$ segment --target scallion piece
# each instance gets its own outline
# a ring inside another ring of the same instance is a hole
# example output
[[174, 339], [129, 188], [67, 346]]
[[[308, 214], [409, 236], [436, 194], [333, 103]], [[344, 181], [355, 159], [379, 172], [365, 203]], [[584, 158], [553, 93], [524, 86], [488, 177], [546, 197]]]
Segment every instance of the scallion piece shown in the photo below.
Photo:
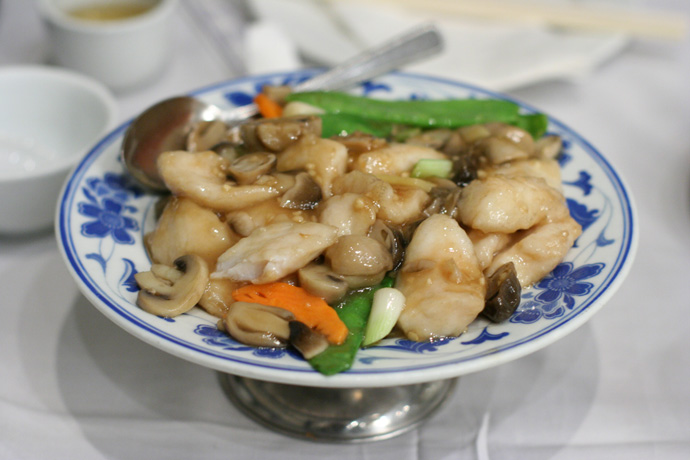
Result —
[[405, 305], [405, 297], [402, 292], [394, 288], [387, 288], [378, 289], [374, 294], [372, 307], [367, 324], [362, 345], [366, 347], [381, 340], [389, 334], [395, 325]]
[[416, 178], [422, 178], [422, 179], [431, 177], [448, 178], [452, 174], [453, 165], [451, 160], [441, 159], [421, 159], [416, 163], [411, 172], [411, 177]]

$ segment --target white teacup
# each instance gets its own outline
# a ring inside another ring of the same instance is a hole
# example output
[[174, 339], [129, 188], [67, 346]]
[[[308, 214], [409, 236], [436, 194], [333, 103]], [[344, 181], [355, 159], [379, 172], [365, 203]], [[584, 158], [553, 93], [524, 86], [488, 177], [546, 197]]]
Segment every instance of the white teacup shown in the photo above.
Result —
[[171, 49], [171, 17], [178, 0], [90, 0], [39, 0], [40, 10], [48, 30], [50, 60], [55, 64], [76, 70], [99, 80], [115, 91], [128, 90], [152, 81], [164, 68], [170, 57]]

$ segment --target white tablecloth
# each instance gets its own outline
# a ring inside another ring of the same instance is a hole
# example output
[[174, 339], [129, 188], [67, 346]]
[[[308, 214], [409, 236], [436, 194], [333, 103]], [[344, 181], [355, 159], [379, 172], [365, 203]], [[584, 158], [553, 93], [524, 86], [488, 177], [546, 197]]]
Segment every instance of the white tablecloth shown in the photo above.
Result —
[[[625, 283], [602, 311], [580, 329], [545, 349], [511, 363], [460, 378], [454, 394], [439, 411], [421, 427], [393, 440], [359, 445], [325, 445], [291, 439], [264, 429], [242, 415], [225, 397], [214, 372], [166, 354], [130, 336], [106, 319], [79, 293], [61, 259], [52, 232], [22, 237], [0, 237], [0, 459], [261, 459], [270, 458], [295, 459], [538, 459], [690, 459], [690, 337], [687, 326], [690, 298], [690, 42], [635, 41], [609, 63], [578, 82], [549, 82], [511, 91], [511, 95], [550, 113], [582, 134], [608, 158], [626, 180], [636, 200], [641, 233], [636, 261]], [[237, 69], [209, 46], [201, 46], [202, 36], [183, 9], [176, 19], [176, 54], [164, 76], [154, 85], [119, 96], [122, 122], [159, 99], [233, 76]], [[3, 0], [0, 9], [0, 66], [43, 61], [43, 31], [31, 1]], [[690, 4], [683, 0], [653, 2], [690, 13]]]

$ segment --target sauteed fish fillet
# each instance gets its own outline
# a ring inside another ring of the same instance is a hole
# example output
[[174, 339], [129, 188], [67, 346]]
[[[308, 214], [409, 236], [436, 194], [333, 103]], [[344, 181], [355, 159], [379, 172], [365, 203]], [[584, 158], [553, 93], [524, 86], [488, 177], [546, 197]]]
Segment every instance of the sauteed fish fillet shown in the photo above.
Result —
[[406, 296], [406, 304], [397, 324], [409, 338], [419, 341], [440, 337], [450, 337], [460, 335], [484, 308], [486, 284], [471, 241], [465, 232], [453, 218], [440, 214], [436, 214], [423, 221], [416, 230], [407, 249], [404, 263], [398, 276], [396, 286]]
[[334, 243], [337, 238], [337, 229], [331, 226], [312, 222], [298, 223], [290, 222], [269, 225], [257, 229], [230, 248], [219, 257], [215, 271], [211, 276], [215, 278], [226, 278], [236, 281], [246, 281], [256, 284], [266, 283], [278, 280], [303, 267]]

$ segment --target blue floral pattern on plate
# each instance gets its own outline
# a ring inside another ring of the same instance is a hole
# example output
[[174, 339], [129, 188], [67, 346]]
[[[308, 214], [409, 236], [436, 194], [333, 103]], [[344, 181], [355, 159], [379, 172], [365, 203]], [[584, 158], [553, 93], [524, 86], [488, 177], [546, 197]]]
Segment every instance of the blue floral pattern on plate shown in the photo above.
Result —
[[[634, 256], [637, 232], [630, 196], [619, 176], [607, 161], [585, 140], [566, 126], [551, 117], [548, 132], [560, 135], [564, 142], [564, 152], [560, 159], [566, 198], [571, 214], [585, 229], [561, 265], [532, 288], [525, 290], [520, 307], [509, 321], [494, 325], [479, 317], [460, 338], [420, 344], [403, 339], [385, 339], [379, 345], [361, 350], [351, 371], [327, 378], [315, 372], [292, 350], [250, 348], [236, 342], [215, 328], [216, 319], [197, 309], [170, 320], [149, 315], [136, 306], [136, 284], [132, 276], [138, 271], [148, 269], [150, 262], [143, 247], [144, 234], [154, 227], [153, 209], [156, 197], [144, 193], [129, 182], [118, 159], [117, 153], [126, 124], [117, 129], [95, 146], [69, 178], [59, 202], [58, 241], [68, 267], [82, 292], [98, 309], [124, 329], [149, 343], [177, 356], [214, 369], [249, 377], [285, 383], [318, 386], [382, 386], [394, 380], [396, 385], [453, 377], [500, 364], [534, 351], [565, 335], [589, 319], [615, 291], [625, 277]], [[461, 83], [406, 73], [394, 73], [359, 86], [353, 92], [381, 98], [402, 99], [421, 99], [507, 97]], [[264, 84], [290, 84], [304, 80], [318, 71], [306, 71], [249, 77], [202, 89], [192, 94], [209, 102], [228, 107], [250, 101]], [[534, 108], [521, 104], [525, 112], [534, 112]]]

